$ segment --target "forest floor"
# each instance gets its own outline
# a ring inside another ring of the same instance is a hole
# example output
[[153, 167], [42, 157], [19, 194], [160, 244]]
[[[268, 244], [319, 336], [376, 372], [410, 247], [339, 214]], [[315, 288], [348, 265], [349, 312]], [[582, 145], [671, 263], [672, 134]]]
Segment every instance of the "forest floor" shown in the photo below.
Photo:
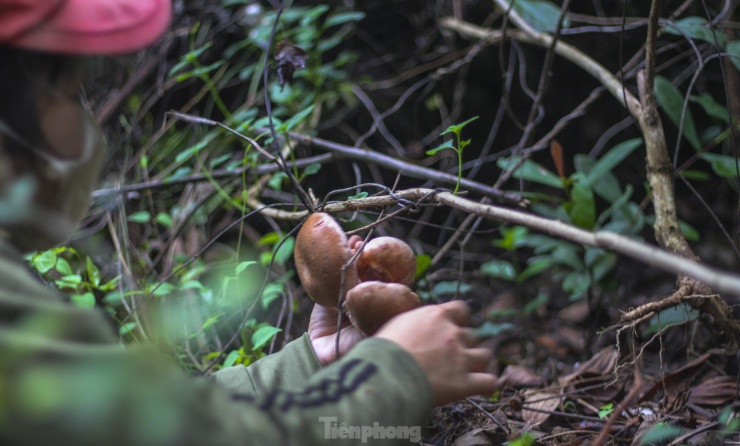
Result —
[[[576, 446], [596, 444], [619, 445], [740, 445], [740, 421], [737, 417], [740, 375], [737, 352], [723, 350], [719, 336], [711, 333], [696, 311], [682, 306], [632, 325], [620, 325], [620, 314], [651, 299], [659, 300], [660, 295], [643, 295], [639, 298], [626, 299], [619, 307], [581, 300], [555, 311], [552, 305], [544, 305], [524, 319], [496, 319], [507, 331], [483, 340], [482, 345], [493, 349], [495, 360], [491, 371], [497, 375], [501, 390], [490, 399], [474, 398], [437, 409], [425, 432], [425, 444], [462, 446], [506, 444]], [[511, 293], [502, 293], [478, 313], [478, 319], [490, 318], [491, 314], [517, 313], [521, 306]], [[638, 289], [646, 283], [633, 283]]]

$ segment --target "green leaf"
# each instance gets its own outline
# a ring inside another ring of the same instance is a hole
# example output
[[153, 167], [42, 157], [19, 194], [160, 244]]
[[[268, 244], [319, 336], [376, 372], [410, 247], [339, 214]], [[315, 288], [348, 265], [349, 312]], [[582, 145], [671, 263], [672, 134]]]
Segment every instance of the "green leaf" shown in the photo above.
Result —
[[353, 21], [359, 21], [365, 18], [365, 13], [361, 12], [343, 12], [330, 15], [324, 23], [324, 27], [327, 28], [334, 26], [341, 25]]
[[519, 438], [515, 440], [508, 442], [506, 446], [533, 446], [536, 442], [535, 437], [529, 432], [524, 432], [524, 434]]
[[551, 266], [553, 262], [550, 258], [530, 258], [528, 266], [516, 277], [516, 282], [521, 283], [528, 279], [537, 275], [544, 271], [548, 270]]
[[34, 197], [37, 187], [36, 182], [32, 175], [26, 175], [9, 183], [4, 183], [0, 201], [0, 222], [5, 223], [20, 223], [32, 216], [30, 203], [33, 203]]
[[[534, 182], [562, 190], [563, 186], [561, 179], [558, 176], [531, 160], [527, 159], [517, 167], [513, 174], [515, 178]], [[497, 162], [498, 167], [504, 170], [508, 170], [516, 165], [519, 160], [515, 157], [509, 158], [500, 158]]]
[[454, 151], [457, 151], [457, 149], [454, 145], [452, 140], [448, 140], [435, 148], [427, 151], [426, 152], [427, 155], [434, 155], [439, 152], [445, 149], [450, 149]]
[[235, 274], [238, 275], [241, 273], [250, 266], [255, 264], [258, 262], [252, 261], [243, 261], [238, 264], [235, 268]]
[[212, 44], [209, 42], [203, 46], [183, 55], [178, 63], [173, 66], [168, 72], [168, 76], [172, 76], [179, 71], [187, 66], [192, 64], [193, 61], [197, 60], [199, 56], [209, 48]]
[[300, 18], [300, 24], [302, 28], [308, 27], [312, 27], [317, 19], [331, 8], [326, 5], [321, 4], [307, 10]]
[[424, 254], [420, 254], [416, 256], [416, 265], [415, 280], [416, 280], [423, 276], [431, 265], [431, 256]]
[[614, 405], [613, 403], [610, 403], [603, 405], [599, 408], [598, 416], [601, 420], [609, 416], [614, 410]]
[[[542, 0], [516, 0], [513, 9], [526, 21], [533, 27], [539, 31], [544, 32], [551, 32], [555, 31], [561, 11], [554, 3]], [[571, 23], [570, 19], [564, 16], [562, 28], [566, 29], [570, 27]]]
[[355, 195], [352, 195], [348, 197], [348, 200], [355, 200], [365, 198], [370, 194], [367, 192], [362, 191]]
[[46, 273], [52, 269], [56, 265], [57, 261], [57, 255], [52, 250], [48, 250], [41, 253], [35, 256], [32, 260], [32, 264], [34, 268], [42, 274]]
[[592, 280], [597, 282], [607, 275], [614, 267], [616, 263], [616, 258], [614, 254], [600, 249], [587, 247], [584, 259], [586, 264], [591, 271]]
[[664, 310], [652, 317], [648, 326], [643, 332], [643, 336], [650, 336], [671, 325], [683, 323], [694, 320], [698, 317], [698, 311], [684, 304], [680, 304], [680, 305]]
[[120, 337], [128, 334], [135, 330], [137, 326], [137, 322], [129, 322], [122, 324], [118, 329]]
[[266, 285], [262, 297], [262, 305], [264, 309], [267, 309], [271, 303], [282, 295], [284, 290], [283, 284], [276, 282], [271, 282]]
[[69, 275], [74, 274], [74, 272], [71, 266], [65, 258], [61, 257], [57, 259], [56, 268], [55, 266], [56, 271], [63, 275]]
[[99, 286], [101, 277], [100, 278], [100, 273], [97, 267], [93, 262], [90, 257], [86, 257], [86, 269], [87, 275], [89, 282], [93, 284], [95, 287]]
[[282, 239], [282, 235], [276, 232], [271, 232], [262, 236], [257, 242], [257, 246], [265, 246], [277, 244]]
[[690, 179], [698, 181], [707, 181], [711, 179], [711, 177], [709, 173], [705, 171], [699, 170], [685, 170], [681, 172], [680, 171], [680, 175], [687, 179]]
[[690, 97], [690, 101], [699, 104], [703, 108], [707, 115], [720, 121], [727, 122], [730, 116], [726, 107], [717, 103], [711, 95], [707, 93], [705, 93], [698, 95], [694, 95]]
[[95, 298], [92, 292], [87, 292], [83, 294], [73, 295], [71, 297], [71, 301], [77, 306], [83, 308], [94, 308], [95, 304]]
[[281, 126], [281, 130], [290, 131], [294, 127], [301, 122], [314, 110], [315, 106], [312, 104], [301, 111], [297, 113], [293, 116]]
[[459, 124], [449, 126], [449, 127], [439, 135], [443, 135], [449, 133], [453, 133], [457, 135], [459, 135], [461, 131], [466, 125], [475, 120], [479, 118], [479, 116], [474, 116], [476, 117], [471, 118], [464, 122]]
[[313, 175], [317, 174], [320, 170], [322, 166], [320, 163], [311, 163], [304, 168], [303, 174], [307, 176], [309, 175]]
[[432, 294], [438, 297], [444, 295], [450, 294], [454, 294], [458, 292], [458, 284], [459, 286], [459, 291], [460, 295], [468, 293], [472, 288], [471, 284], [464, 283], [460, 283], [457, 281], [443, 281], [435, 284], [432, 290]]
[[127, 221], [133, 222], [134, 223], [138, 223], [142, 224], [147, 223], [151, 220], [151, 214], [147, 211], [138, 211], [131, 214], [127, 217]]
[[[656, 98], [665, 113], [674, 124], [679, 128], [683, 109], [684, 97], [680, 90], [676, 87], [667, 79], [661, 76], [656, 76], [655, 81], [655, 92]], [[683, 126], [683, 134], [692, 146], [697, 150], [701, 149], [701, 144], [696, 129], [691, 111], [686, 109]]]
[[494, 278], [510, 281], [514, 280], [516, 276], [516, 270], [511, 262], [500, 260], [494, 260], [483, 263], [480, 267], [480, 272]]
[[525, 239], [529, 233], [528, 228], [521, 226], [514, 226], [510, 228], [502, 228], [499, 232], [504, 236], [500, 239], [496, 239], [493, 241], [493, 245], [508, 251], [512, 251], [523, 244]]
[[268, 186], [272, 189], [279, 192], [284, 181], [288, 179], [287, 173], [281, 171], [274, 174], [268, 181]]
[[699, 231], [685, 221], [679, 221], [679, 226], [682, 233], [688, 241], [694, 242], [699, 240], [700, 236]]
[[740, 71], [740, 40], [733, 40], [726, 45], [726, 52], [730, 54], [730, 60], [735, 66]]
[[738, 164], [738, 160], [731, 156], [708, 153], [701, 153], [701, 158], [711, 163], [712, 168], [717, 175], [726, 178], [737, 178], [740, 167]]
[[510, 331], [515, 328], [514, 324], [506, 322], [502, 323], [494, 323], [490, 321], [486, 321], [479, 327], [474, 329], [474, 333], [476, 338], [480, 338], [497, 336], [503, 333]]
[[171, 216], [167, 213], [163, 212], [159, 212], [156, 217], [156, 222], [161, 225], [167, 228], [171, 228], [173, 225], [173, 220]]
[[680, 427], [668, 425], [664, 422], [659, 422], [645, 433], [640, 440], [640, 446], [648, 446], [656, 444], [663, 444], [663, 441], [677, 437], [682, 431]]
[[[686, 17], [666, 26], [666, 33], [677, 35], [682, 35], [681, 30], [689, 37], [693, 39], [702, 40], [713, 45], [718, 42], [720, 48], [724, 47], [728, 37], [721, 31], [707, 28], [707, 20], [702, 17], [693, 16]], [[715, 39], [715, 32], [716, 34], [716, 42]]]
[[56, 286], [61, 289], [76, 289], [82, 282], [82, 277], [78, 274], [71, 274], [62, 277], [54, 281]]
[[282, 331], [282, 329], [268, 325], [260, 328], [253, 333], [251, 340], [252, 346], [252, 350], [254, 351], [259, 349], [268, 343], [278, 333]]
[[594, 195], [587, 182], [580, 173], [575, 173], [573, 179], [577, 179], [574, 183], [571, 192], [571, 201], [567, 202], [565, 206], [571, 221], [575, 225], [585, 229], [593, 229], [595, 222], [596, 215]]
[[161, 297], [169, 294], [176, 290], [175, 286], [167, 282], [162, 282], [155, 290], [153, 285], [150, 289], [154, 289], [152, 295], [157, 297]]
[[287, 237], [274, 254], [274, 258], [277, 263], [282, 265], [286, 264], [292, 255], [295, 242], [295, 237], [291, 236]]
[[523, 309], [523, 313], [525, 316], [529, 316], [540, 308], [546, 305], [549, 300], [549, 296], [545, 293], [540, 293], [533, 299], [526, 303]]
[[575, 271], [568, 274], [563, 280], [562, 285], [563, 290], [568, 294], [571, 301], [578, 299], [588, 290], [591, 284], [591, 280], [589, 276], [586, 272]]
[[610, 172], [637, 148], [642, 145], [642, 138], [634, 138], [622, 142], [616, 145], [600, 158], [596, 162], [586, 177], [587, 184], [592, 185], [602, 179], [606, 174]]
[[214, 131], [208, 133], [200, 140], [195, 144], [185, 149], [181, 152], [177, 154], [175, 158], [175, 162], [179, 164], [187, 160], [208, 146], [218, 135], [218, 133]]
[[226, 368], [234, 366], [241, 355], [240, 351], [238, 349], [236, 350], [232, 350], [227, 356], [224, 360], [222, 367]]

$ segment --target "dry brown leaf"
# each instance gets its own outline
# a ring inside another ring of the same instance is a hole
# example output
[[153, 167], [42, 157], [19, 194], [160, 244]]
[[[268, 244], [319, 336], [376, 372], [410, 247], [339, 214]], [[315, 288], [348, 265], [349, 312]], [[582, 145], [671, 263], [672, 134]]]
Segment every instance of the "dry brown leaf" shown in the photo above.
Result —
[[739, 397], [740, 395], [740, 385], [734, 377], [726, 376], [717, 376], [708, 379], [692, 387], [688, 399], [688, 403], [699, 405], [709, 405], [716, 406], [725, 404]]
[[550, 417], [552, 411], [556, 410], [560, 404], [563, 397], [556, 394], [534, 390], [524, 392], [525, 403], [522, 412], [522, 418], [526, 423], [528, 428], [536, 427], [545, 421]]
[[560, 383], [564, 385], [581, 376], [602, 376], [610, 374], [613, 372], [616, 366], [618, 358], [618, 353], [615, 347], [608, 347], [598, 352], [591, 358], [580, 366], [575, 372], [560, 379]]
[[478, 428], [472, 430], [462, 435], [455, 440], [453, 446], [486, 446], [503, 444], [501, 443], [506, 440], [506, 435], [501, 432], [496, 426], [489, 426], [488, 427]]
[[509, 365], [504, 370], [498, 380], [499, 388], [507, 387], [535, 387], [543, 385], [545, 382], [543, 378], [532, 370], [523, 366], [513, 365]]

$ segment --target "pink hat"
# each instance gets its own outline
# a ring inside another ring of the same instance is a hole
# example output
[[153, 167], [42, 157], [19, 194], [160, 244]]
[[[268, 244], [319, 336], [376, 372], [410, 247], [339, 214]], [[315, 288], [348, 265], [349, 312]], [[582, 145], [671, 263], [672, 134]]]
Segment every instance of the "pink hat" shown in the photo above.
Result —
[[79, 54], [109, 54], [131, 52], [153, 43], [168, 27], [171, 15], [171, 0], [0, 0], [0, 44], [56, 53]]

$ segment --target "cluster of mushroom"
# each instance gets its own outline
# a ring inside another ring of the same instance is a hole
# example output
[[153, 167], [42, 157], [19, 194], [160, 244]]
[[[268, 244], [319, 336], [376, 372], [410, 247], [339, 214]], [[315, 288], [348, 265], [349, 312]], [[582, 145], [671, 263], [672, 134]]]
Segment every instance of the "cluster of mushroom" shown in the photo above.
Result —
[[340, 294], [342, 268], [362, 246], [361, 251], [356, 261], [346, 269], [344, 284], [346, 294], [344, 308], [352, 323], [366, 335], [371, 336], [386, 322], [396, 315], [420, 306], [420, 299], [411, 289], [416, 269], [415, 257], [410, 247], [402, 240], [392, 237], [378, 237], [369, 241], [362, 247], [363, 240], [355, 235], [348, 237], [337, 221], [326, 213], [313, 213], [307, 218], [296, 238], [294, 257], [299, 277], [307, 294], [318, 304], [327, 307], [337, 307]]

